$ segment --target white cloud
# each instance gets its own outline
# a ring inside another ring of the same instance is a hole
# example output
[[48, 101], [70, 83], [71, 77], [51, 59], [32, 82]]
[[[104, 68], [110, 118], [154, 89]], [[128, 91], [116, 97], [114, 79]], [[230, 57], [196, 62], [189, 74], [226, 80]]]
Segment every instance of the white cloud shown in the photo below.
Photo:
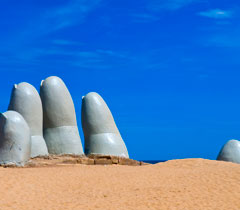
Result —
[[231, 18], [233, 14], [233, 11], [222, 10], [220, 9], [213, 9], [211, 10], [206, 11], [202, 12], [199, 12], [198, 15], [210, 18], [219, 19], [224, 19]]

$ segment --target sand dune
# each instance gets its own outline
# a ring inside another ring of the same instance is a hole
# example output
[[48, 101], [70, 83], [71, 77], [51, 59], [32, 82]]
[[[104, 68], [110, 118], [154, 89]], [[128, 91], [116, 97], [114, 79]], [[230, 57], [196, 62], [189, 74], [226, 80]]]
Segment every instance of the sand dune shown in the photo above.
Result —
[[138, 166], [123, 166], [117, 165], [101, 166], [95, 165], [91, 166], [83, 165], [64, 165], [52, 167], [28, 168], [0, 168], [0, 209], [90, 209], [172, 209], [180, 210], [184, 209], [189, 210], [225, 209], [229, 210], [233, 209], [240, 210], [240, 165], [226, 162], [198, 159], [187, 159], [185, 160], [174, 160], [154, 165]]

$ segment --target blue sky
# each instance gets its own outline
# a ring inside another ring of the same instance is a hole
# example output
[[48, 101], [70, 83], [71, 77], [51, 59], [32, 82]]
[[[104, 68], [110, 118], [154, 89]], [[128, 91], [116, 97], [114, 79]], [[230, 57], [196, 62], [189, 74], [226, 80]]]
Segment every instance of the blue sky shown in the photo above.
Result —
[[2, 113], [7, 109], [13, 84], [25, 81], [31, 83], [39, 90], [41, 80], [53, 75], [61, 77], [68, 87], [74, 100], [80, 132], [83, 141], [81, 126], [81, 97], [91, 91], [98, 92], [106, 101], [112, 112], [118, 127], [126, 143], [131, 157], [135, 159], [168, 159], [197, 157], [215, 159], [222, 145], [229, 139], [240, 139], [240, 88], [239, 84], [240, 72], [240, 3], [236, 0], [140, 0], [136, 1], [122, 0], [89, 0], [27, 1], [10, 0], [1, 2], [0, 15], [0, 109]]

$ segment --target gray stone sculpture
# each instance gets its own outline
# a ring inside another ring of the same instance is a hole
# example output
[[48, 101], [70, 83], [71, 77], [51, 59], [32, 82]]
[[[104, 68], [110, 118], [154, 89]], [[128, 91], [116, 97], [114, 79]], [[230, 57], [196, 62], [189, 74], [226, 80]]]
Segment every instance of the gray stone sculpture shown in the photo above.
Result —
[[24, 119], [18, 112], [12, 111], [7, 111], [7, 112], [0, 114], [0, 165], [7, 164], [23, 165], [30, 159], [31, 149], [31, 141], [30, 130], [28, 125]]
[[240, 141], [236, 140], [229, 140], [222, 148], [217, 158], [217, 160], [229, 161], [230, 162], [236, 163], [240, 163]]
[[40, 95], [42, 100], [43, 108], [43, 131], [45, 140], [47, 144], [48, 150], [50, 154], [72, 154], [83, 155], [82, 145], [78, 130], [76, 118], [74, 105], [70, 94], [67, 88], [62, 80], [58, 77], [52, 76], [41, 82]]
[[37, 91], [33, 86], [28, 83], [24, 82], [21, 83], [17, 85], [15, 84], [12, 91], [10, 103], [8, 109], [9, 110], [13, 110], [21, 114], [27, 122], [30, 129], [32, 145], [31, 150], [31, 157], [41, 156], [48, 155], [48, 152], [46, 144], [44, 139], [43, 138], [42, 123], [43, 125], [43, 118], [42, 103], [39, 95]]
[[107, 105], [100, 95], [94, 92], [90, 92], [82, 100], [82, 126], [84, 134], [85, 140], [85, 154], [102, 154], [107, 155], [122, 156], [127, 158], [129, 157], [127, 149], [124, 142], [114, 121], [112, 114]]

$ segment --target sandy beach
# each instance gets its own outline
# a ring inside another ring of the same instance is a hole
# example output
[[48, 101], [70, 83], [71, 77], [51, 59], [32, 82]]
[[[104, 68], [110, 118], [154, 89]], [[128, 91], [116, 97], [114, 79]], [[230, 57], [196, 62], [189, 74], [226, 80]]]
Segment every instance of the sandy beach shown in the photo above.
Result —
[[174, 209], [178, 210], [223, 209], [229, 210], [234, 209], [240, 209], [240, 165], [232, 163], [201, 159], [186, 159], [182, 160], [174, 160], [153, 165], [139, 166], [129, 166], [111, 165], [107, 166], [97, 165], [64, 164], [59, 166], [50, 167], [24, 168], [0, 168], [0, 209], [108, 209]]

